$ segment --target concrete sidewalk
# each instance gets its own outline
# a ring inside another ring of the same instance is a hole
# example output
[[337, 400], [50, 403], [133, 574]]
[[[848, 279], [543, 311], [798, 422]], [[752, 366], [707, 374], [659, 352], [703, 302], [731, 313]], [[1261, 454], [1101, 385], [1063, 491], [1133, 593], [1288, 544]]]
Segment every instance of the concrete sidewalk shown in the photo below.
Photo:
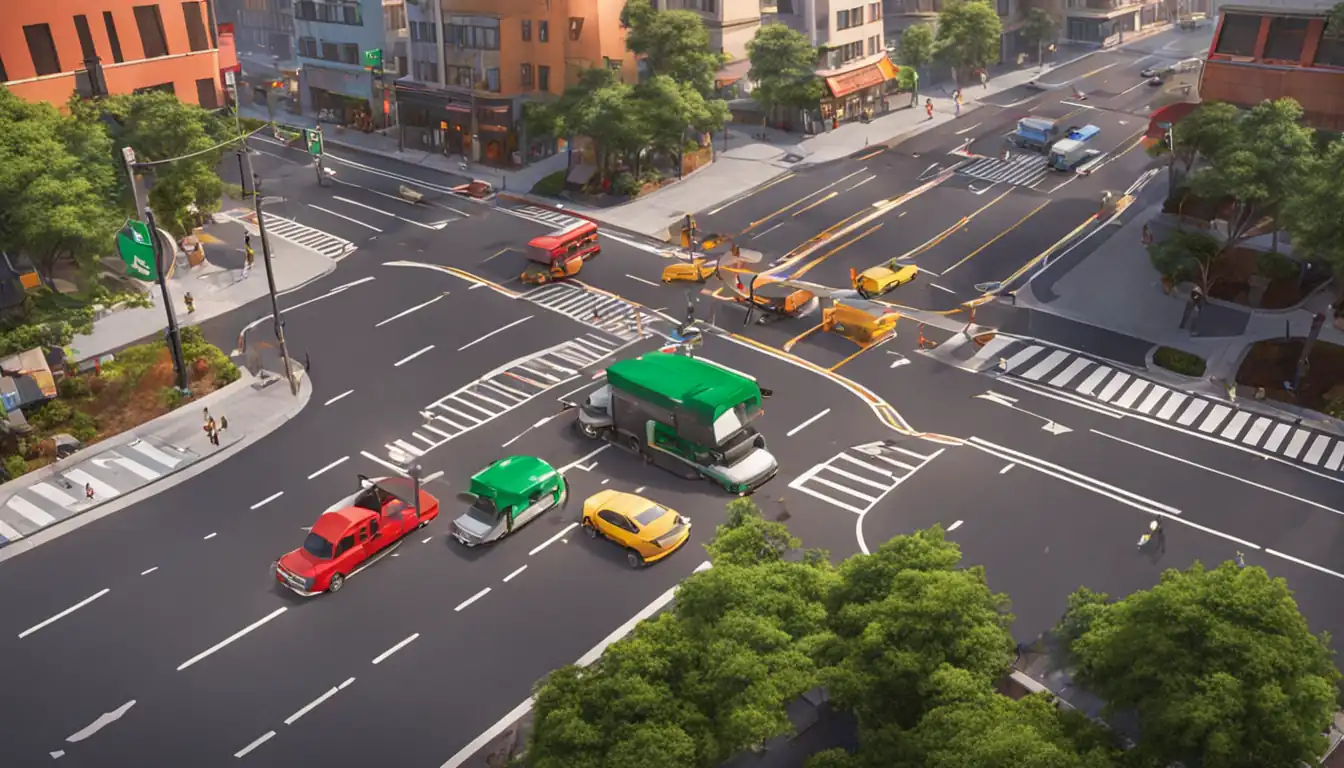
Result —
[[[178, 484], [206, 470], [267, 435], [298, 414], [310, 400], [312, 387], [299, 370], [299, 396], [292, 395], [283, 378], [263, 371], [256, 377], [243, 369], [241, 379], [141, 426], [79, 451], [72, 456], [0, 486], [0, 562], [10, 558]], [[211, 445], [203, 427], [206, 407], [216, 420], [228, 419], [228, 429], [221, 432], [221, 445]], [[91, 498], [85, 494], [89, 486], [95, 491]]]
[[[238, 207], [216, 216], [216, 223], [205, 227], [206, 262], [196, 267], [188, 267], [183, 257], [168, 282], [179, 324], [186, 326], [198, 324], [242, 306], [268, 294], [258, 229], [248, 217], [250, 210]], [[158, 286], [149, 286], [155, 306], [142, 308], [115, 308], [96, 321], [92, 333], [75, 337], [71, 345], [75, 349], [74, 360], [87, 360], [163, 333], [167, 323]], [[268, 228], [277, 292], [298, 288], [331, 272], [336, 268], [336, 260], [315, 250], [281, 238]], [[245, 279], [242, 274], [242, 248], [244, 234], [252, 234], [257, 257], [250, 275]], [[197, 311], [188, 314], [184, 299], [188, 291], [192, 294]]]

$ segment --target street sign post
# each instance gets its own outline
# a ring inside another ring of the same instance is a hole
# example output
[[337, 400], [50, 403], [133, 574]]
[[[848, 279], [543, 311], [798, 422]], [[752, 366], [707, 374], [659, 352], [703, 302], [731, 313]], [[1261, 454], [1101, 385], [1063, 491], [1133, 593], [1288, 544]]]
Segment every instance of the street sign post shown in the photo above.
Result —
[[383, 50], [379, 48], [377, 48], [366, 51], [362, 53], [362, 65], [367, 70], [372, 71], [376, 74], [381, 74], [384, 62], [383, 57]]
[[318, 129], [303, 129], [303, 140], [310, 154], [315, 157], [321, 157], [323, 153], [323, 137], [320, 128]]
[[140, 221], [128, 220], [116, 237], [117, 250], [124, 262], [129, 276], [145, 282], [157, 282], [159, 272], [152, 235], [148, 225]]

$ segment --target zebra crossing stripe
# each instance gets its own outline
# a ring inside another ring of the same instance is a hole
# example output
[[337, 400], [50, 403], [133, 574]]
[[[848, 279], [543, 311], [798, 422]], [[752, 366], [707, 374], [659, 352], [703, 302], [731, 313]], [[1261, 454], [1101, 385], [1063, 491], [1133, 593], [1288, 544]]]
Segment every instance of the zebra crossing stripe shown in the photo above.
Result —
[[1247, 412], [1243, 411], [1237, 413], [1228, 424], [1221, 433], [1221, 437], [1228, 439], [1235, 439], [1243, 427], [1251, 419], [1251, 414]]
[[1138, 408], [1139, 412], [1146, 415], [1150, 413], [1170, 390], [1165, 387], [1155, 384], [1153, 389]]
[[1231, 408], [1221, 405], [1215, 405], [1198, 429], [1202, 432], [1212, 433], [1223, 421], [1227, 414], [1231, 412]]
[[166, 467], [171, 468], [176, 467], [182, 460], [173, 456], [142, 440], [137, 440], [128, 445], [133, 449], [139, 452], [145, 456]]
[[1170, 419], [1180, 408], [1188, 398], [1188, 395], [1180, 393], [1173, 393], [1172, 397], [1168, 399], [1161, 409], [1157, 414], [1157, 418], [1165, 421]]
[[1118, 393], [1122, 386], [1131, 379], [1130, 374], [1121, 372], [1111, 379], [1097, 396], [1100, 401], [1109, 402]]
[[0, 520], [0, 538], [7, 542], [12, 542], [17, 541], [23, 538], [23, 534], [2, 520]]
[[1282, 443], [1290, 430], [1289, 426], [1285, 424], [1277, 424], [1263, 448], [1268, 451], [1276, 453], [1279, 447]]
[[1146, 380], [1140, 379], [1136, 379], [1114, 404], [1118, 407], [1125, 408], [1130, 408], [1137, 399], [1146, 389], [1150, 383]]
[[1038, 380], [1048, 373], [1060, 364], [1063, 360], [1069, 356], [1069, 352], [1062, 350], [1056, 350], [1047, 356], [1043, 361], [1039, 363], [1022, 375], [1025, 378], [1033, 381]]
[[1087, 396], [1092, 395], [1097, 385], [1114, 370], [1104, 366], [1100, 366], [1075, 390], [1080, 394]]
[[56, 522], [56, 518], [27, 500], [17, 495], [10, 498], [7, 502], [8, 507], [35, 525], [40, 528]]
[[1063, 387], [1071, 381], [1084, 369], [1090, 365], [1091, 361], [1085, 358], [1078, 357], [1064, 371], [1049, 381], [1049, 385], [1055, 387]]
[[1208, 405], [1208, 401], [1197, 398], [1191, 402], [1189, 406], [1178, 419], [1177, 423], [1183, 426], [1190, 426], [1194, 421], [1205, 409]]
[[1332, 471], [1339, 470], [1344, 462], [1344, 440], [1336, 443], [1335, 447], [1329, 459], [1326, 463], [1326, 468]]
[[1318, 435], [1316, 439], [1312, 444], [1307, 453], [1303, 458], [1303, 461], [1314, 466], [1318, 466], [1324, 456], [1325, 450], [1331, 441], [1329, 437], [1325, 435]]
[[1283, 453], [1287, 458], [1294, 459], [1299, 455], [1311, 434], [1308, 430], [1298, 429], [1293, 435]]
[[97, 497], [104, 499], [119, 496], [120, 492], [110, 485], [79, 469], [74, 469], [64, 473], [65, 477], [81, 486], [92, 486]]
[[1261, 417], [1255, 423], [1247, 434], [1243, 437], [1242, 442], [1251, 446], [1255, 446], [1271, 424], [1273, 424], [1272, 419]]
[[62, 507], [68, 507], [74, 505], [77, 500], [72, 496], [68, 495], [46, 483], [38, 483], [28, 487], [30, 491]]

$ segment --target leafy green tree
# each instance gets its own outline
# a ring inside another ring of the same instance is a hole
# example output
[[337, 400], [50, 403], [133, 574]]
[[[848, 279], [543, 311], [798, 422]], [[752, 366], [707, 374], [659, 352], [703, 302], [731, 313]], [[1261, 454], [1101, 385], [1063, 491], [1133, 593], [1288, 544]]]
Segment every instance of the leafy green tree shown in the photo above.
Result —
[[1227, 252], [1216, 238], [1200, 230], [1176, 230], [1148, 246], [1150, 261], [1154, 268], [1167, 280], [1173, 284], [1189, 280], [1197, 283], [1206, 296], [1218, 280], [1214, 269], [1223, 259]]
[[670, 154], [680, 153], [688, 128], [700, 134], [715, 132], [722, 129], [729, 116], [726, 102], [716, 99], [707, 99], [691, 85], [678, 82], [665, 75], [656, 75], [634, 89], [632, 107], [643, 125], [642, 133], [648, 137], [647, 147]]
[[972, 71], [985, 68], [998, 60], [1002, 30], [1002, 24], [995, 8], [986, 0], [950, 0], [944, 4], [938, 18], [935, 40], [935, 57], [951, 67], [956, 82], [960, 83]]
[[1305, 182], [1315, 148], [1312, 130], [1302, 124], [1303, 110], [1293, 99], [1284, 98], [1259, 103], [1235, 122], [1236, 130], [1224, 140], [1217, 142], [1208, 166], [1199, 169], [1189, 176], [1192, 189], [1207, 200], [1229, 200], [1231, 208], [1224, 250], [1230, 250], [1251, 235], [1267, 218], [1277, 216], [1292, 192]]
[[792, 536], [784, 523], [764, 520], [755, 502], [748, 498], [740, 498], [728, 503], [728, 519], [717, 527], [713, 539], [705, 547], [714, 565], [736, 565], [745, 566], [782, 560], [788, 552], [796, 550], [801, 544], [800, 540]]
[[1077, 665], [1076, 679], [1107, 702], [1108, 711], [1133, 711], [1138, 715], [1142, 736], [1137, 753], [1166, 765], [1175, 763], [1206, 768], [1292, 768], [1319, 760], [1326, 746], [1324, 735], [1336, 710], [1338, 672], [1333, 663], [1328, 635], [1313, 636], [1283, 579], [1272, 579], [1261, 567], [1240, 568], [1230, 562], [1210, 571], [1197, 563], [1186, 571], [1167, 570], [1156, 587], [1107, 604], [1096, 593], [1071, 605], [1070, 613], [1080, 609], [1088, 614], [1080, 620], [1065, 616], [1074, 623], [1068, 649]]
[[933, 61], [935, 52], [935, 35], [931, 25], [924, 23], [911, 25], [903, 30], [900, 38], [899, 55], [899, 63], [904, 66], [919, 69], [924, 67]]
[[1021, 30], [1021, 34], [1026, 44], [1037, 48], [1037, 62], [1042, 61], [1042, 52], [1045, 45], [1054, 41], [1058, 34], [1058, 27], [1053, 17], [1044, 8], [1034, 7], [1029, 10]]
[[113, 117], [117, 125], [113, 138], [119, 145], [133, 147], [141, 163], [174, 160], [153, 167], [153, 184], [149, 191], [148, 202], [165, 228], [180, 233], [188, 232], [193, 226], [192, 207], [201, 213], [217, 210], [223, 191], [223, 184], [216, 171], [226, 147], [219, 146], [229, 135], [219, 118], [197, 106], [183, 103], [170, 93], [150, 92], [141, 94], [112, 96], [101, 103], [106, 112]]
[[756, 84], [751, 95], [769, 115], [777, 106], [801, 109], [815, 109], [824, 94], [823, 84], [815, 74], [819, 54], [803, 34], [783, 24], [770, 24], [762, 27], [746, 47], [751, 66], [748, 77]]
[[634, 88], [622, 82], [618, 73], [605, 68], [591, 68], [582, 72], [577, 83], [567, 88], [556, 101], [530, 110], [527, 114], [529, 132], [561, 136], [585, 136], [594, 142], [598, 167], [604, 174], [611, 169], [616, 159], [630, 156], [645, 144], [648, 138], [642, 118], [631, 106]]
[[1199, 157], [1207, 159], [1215, 157], [1231, 142], [1236, 140], [1241, 111], [1233, 105], [1221, 102], [1207, 102], [1198, 107], [1172, 128], [1167, 138], [1150, 146], [1149, 154], [1156, 157], [1169, 156], [1169, 187], [1175, 192], [1177, 165], [1182, 176], [1188, 176]]
[[1319, 160], [1314, 163], [1297, 188], [1290, 196], [1285, 207], [1285, 222], [1292, 235], [1295, 252], [1324, 260], [1331, 265], [1336, 276], [1336, 295], [1344, 295], [1344, 214], [1344, 182], [1344, 139], [1336, 139]]
[[960, 549], [947, 539], [940, 527], [894, 538], [871, 555], [850, 557], [839, 567], [840, 582], [829, 598], [830, 627], [836, 638], [822, 650], [831, 695], [843, 706], [855, 713], [870, 732], [888, 724], [898, 728], [912, 728], [930, 705], [934, 691], [930, 678], [943, 664], [961, 668], [988, 685], [1006, 672], [1013, 657], [1014, 643], [1008, 630], [1012, 620], [1006, 596], [990, 592], [982, 568], [960, 568]]
[[707, 99], [714, 95], [715, 76], [722, 68], [726, 60], [723, 55], [712, 51], [707, 30], [701, 17], [694, 11], [681, 10], [657, 11], [648, 0], [627, 0], [621, 15], [622, 22], [627, 28], [626, 46], [631, 52], [644, 57], [653, 74], [667, 75], [679, 83], [689, 84]]

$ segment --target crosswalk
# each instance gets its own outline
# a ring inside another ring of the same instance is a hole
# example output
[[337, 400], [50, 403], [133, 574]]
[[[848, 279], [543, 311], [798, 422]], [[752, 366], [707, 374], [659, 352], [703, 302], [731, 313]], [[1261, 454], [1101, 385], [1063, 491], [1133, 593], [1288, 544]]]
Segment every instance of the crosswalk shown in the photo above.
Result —
[[316, 252], [331, 259], [338, 261], [347, 257], [356, 250], [356, 246], [349, 241], [285, 218], [280, 217], [268, 212], [263, 212], [267, 235], [277, 237]]
[[[402, 465], [520, 407], [543, 393], [581, 377], [584, 370], [615, 354], [623, 345], [618, 341], [600, 334], [590, 333], [513, 361], [448, 394], [419, 412], [425, 422], [405, 439], [400, 438], [384, 444], [383, 449], [395, 465]], [[386, 466], [381, 458], [366, 451], [363, 456]]]
[[1243, 446], [1311, 467], [1338, 473], [1344, 463], [1344, 439], [1300, 426], [1296, 422], [1264, 416], [1240, 409], [1233, 404], [1196, 394], [1172, 389], [1114, 366], [1068, 350], [1021, 341], [1000, 350], [1006, 375], [1102, 402], [1110, 406], [1169, 423], [1175, 427]]
[[583, 219], [570, 215], [534, 206], [524, 206], [513, 210], [539, 222], [547, 224], [559, 229], [563, 229], [582, 222]]
[[828, 460], [809, 469], [790, 483], [789, 487], [832, 505], [860, 515], [867, 513], [889, 493], [926, 464], [938, 457], [946, 449], [939, 449], [931, 453], [924, 453], [885, 442], [880, 442], [847, 449]]
[[957, 173], [988, 182], [1030, 187], [1034, 186], [1049, 174], [1048, 159], [1043, 155], [1031, 153], [1020, 153], [1011, 156], [1006, 162], [998, 158], [984, 157], [973, 160], [957, 169]]
[[[200, 458], [195, 452], [147, 437], [133, 440], [112, 450], [101, 451], [83, 460], [78, 458], [82, 453], [61, 462], [62, 469], [38, 482], [20, 488], [0, 504], [0, 547], [19, 540], [55, 523], [73, 516], [97, 504], [126, 494], [192, 464]], [[86, 495], [89, 488], [94, 491], [91, 499]]]
[[624, 341], [632, 341], [640, 337], [658, 317], [621, 298], [568, 283], [550, 283], [523, 294], [523, 298], [545, 308], [613, 335]]

